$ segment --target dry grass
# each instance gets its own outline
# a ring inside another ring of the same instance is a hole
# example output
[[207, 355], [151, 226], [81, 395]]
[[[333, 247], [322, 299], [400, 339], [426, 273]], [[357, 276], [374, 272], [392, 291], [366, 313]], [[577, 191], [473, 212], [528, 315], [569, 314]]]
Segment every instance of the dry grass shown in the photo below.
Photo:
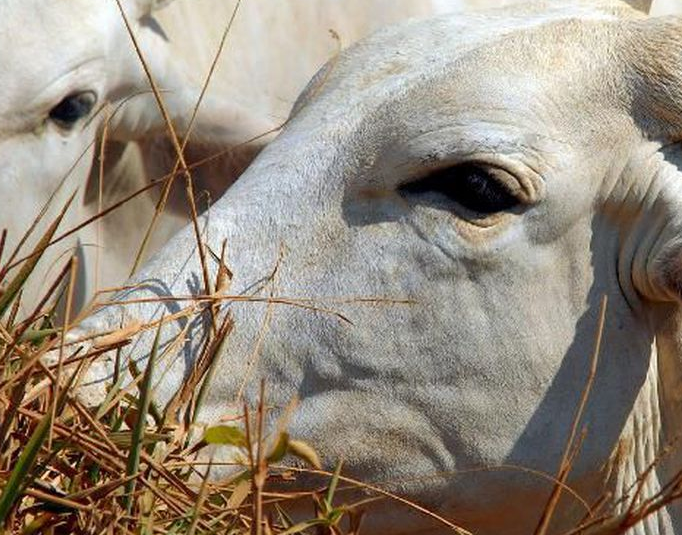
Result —
[[[265, 482], [270, 463], [292, 452], [315, 463], [314, 456], [284, 434], [276, 442], [275, 450], [266, 453], [262, 425], [264, 410], [262, 402], [256, 410], [257, 445], [250, 446], [250, 418], [245, 420], [247, 432], [245, 436], [235, 427], [214, 428], [205, 435], [208, 442], [227, 443], [259, 452], [243, 469], [239, 480], [222, 486], [211, 485], [205, 480], [197, 487], [198, 473], [194, 466], [196, 447], [188, 452], [184, 437], [170, 416], [156, 414], [150, 410], [151, 375], [158, 347], [154, 345], [148, 365], [142, 376], [137, 393], [116, 397], [114, 388], [99, 408], [86, 409], [72, 396], [74, 383], [82, 366], [103, 351], [120, 349], [134, 332], [126, 332], [86, 355], [68, 354], [59, 330], [53, 327], [54, 304], [50, 300], [63, 280], [68, 278], [72, 289], [75, 272], [72, 260], [48, 291], [44, 304], [27, 319], [17, 318], [20, 280], [16, 278], [7, 285], [0, 299], [0, 314], [9, 314], [2, 327], [0, 401], [1, 470], [0, 520], [11, 533], [119, 533], [134, 532], [159, 533], [239, 533], [251, 531], [253, 523], [252, 508], [261, 518]], [[202, 382], [232, 325], [227, 318], [199, 358], [197, 370], [170, 410], [189, 406], [189, 395]], [[60, 357], [55, 365], [49, 366], [40, 361], [46, 351], [60, 347]], [[258, 524], [275, 533], [291, 528], [281, 522], [265, 521]], [[26, 269], [17, 276], [25, 281], [30, 270]], [[249, 503], [252, 486], [258, 499]], [[48, 241], [56, 228], [55, 224], [42, 242]], [[57, 381], [61, 373], [69, 376], [64, 382]], [[165, 323], [158, 322], [157, 335]]]
[[[23, 251], [24, 239], [8, 257], [5, 250], [6, 232], [0, 234], [0, 282], [0, 527], [5, 533], [148, 534], [220, 534], [289, 535], [300, 533], [360, 535], [364, 508], [378, 499], [416, 510], [442, 529], [462, 534], [470, 532], [434, 512], [376, 486], [343, 476], [341, 463], [333, 473], [322, 470], [314, 448], [289, 436], [284, 425], [275, 436], [265, 436], [267, 385], [263, 382], [257, 407], [245, 406], [239, 422], [207, 429], [201, 442], [190, 444], [186, 435], [218, 356], [233, 327], [229, 316], [219, 319], [216, 310], [222, 299], [236, 300], [240, 297], [224, 295], [232, 275], [223, 263], [224, 251], [218, 256], [202, 243], [192, 188], [191, 169], [208, 160], [189, 165], [182, 156], [190, 132], [177, 135], [164, 108], [162, 92], [154, 85], [153, 74], [147, 70], [154, 95], [165, 118], [178, 159], [172, 172], [113, 205], [99, 208], [101, 212], [74, 228], [57, 235], [62, 216], [69, 208], [72, 198], [32, 251]], [[99, 220], [151, 188], [163, 186], [161, 199], [134, 263], [136, 267], [164, 206], [173, 178], [184, 176], [202, 267], [204, 294], [171, 298], [186, 304], [179, 315], [213, 314], [213, 328], [187, 381], [163, 412], [151, 400], [151, 377], [158, 354], [158, 338], [165, 324], [177, 316], [111, 333], [86, 353], [64, 343], [64, 328], [55, 322], [58, 301], [66, 301], [67, 318], [76, 276], [75, 258], [67, 261], [57, 278], [46, 285], [43, 299], [24, 318], [19, 314], [22, 290], [44, 250]], [[154, 329], [157, 334], [145, 371], [129, 367], [134, 380], [124, 389], [116, 378], [100, 407], [87, 408], [73, 395], [83, 367], [103, 352], [112, 351], [119, 355], [130, 339], [144, 329]], [[632, 489], [629, 505], [619, 515], [607, 495], [586, 509], [585, 521], [566, 534], [618, 535], [682, 495], [682, 470], [655, 497], [640, 499], [644, 478], [656, 466], [655, 462]], [[536, 535], [551, 533], [551, 521], [563, 494], [582, 500], [566, 483], [584, 436], [579, 424], [594, 376], [604, 322], [604, 302], [593, 360], [593, 364], [557, 476], [541, 474], [519, 467], [498, 467], [507, 470], [522, 470], [555, 483], [544, 512], [540, 511]], [[205, 454], [214, 444], [231, 446], [242, 451], [244, 459], [231, 480], [219, 484], [204, 477], [211, 462]], [[291, 494], [268, 491], [270, 478], [294, 478], [301, 472], [322, 476], [322, 486]], [[348, 319], [311, 302], [272, 296], [260, 300], [335, 315], [344, 322]], [[291, 500], [307, 499], [314, 514], [308, 520], [291, 521], [286, 511]], [[346, 489], [362, 489], [366, 495], [360, 502], [345, 504], [338, 495]], [[216, 281], [209, 280], [205, 253], [210, 252], [220, 264]], [[280, 465], [286, 456], [296, 457], [308, 468]], [[44, 357], [48, 351], [59, 352], [58, 361], [49, 365]], [[224, 47], [233, 19], [228, 22], [216, 59]], [[25, 235], [34, 231], [44, 210]], [[207, 76], [203, 96], [215, 64]]]
[[[15, 277], [0, 298], [0, 315], [8, 314], [0, 329], [0, 402], [0, 522], [10, 533], [220, 533], [289, 534], [310, 532], [323, 533], [359, 533], [361, 514], [353, 506], [335, 504], [338, 483], [372, 489], [341, 475], [341, 464], [335, 473], [323, 472], [313, 447], [289, 437], [283, 426], [275, 436], [265, 436], [266, 384], [261, 385], [260, 403], [251, 410], [246, 405], [239, 423], [208, 428], [199, 444], [189, 445], [185, 431], [200, 401], [201, 388], [233, 326], [229, 316], [223, 319], [197, 359], [196, 366], [185, 385], [162, 413], [151, 404], [151, 377], [158, 354], [158, 338], [167, 320], [155, 322], [156, 336], [145, 371], [130, 368], [136, 390], [124, 390], [116, 381], [99, 407], [85, 408], [74, 394], [80, 373], [90, 360], [107, 351], [120, 351], [144, 326], [113, 333], [84, 355], [63, 341], [63, 329], [55, 327], [53, 320], [57, 298], [56, 291], [65, 281], [69, 290], [61, 297], [69, 301], [75, 277], [75, 261], [71, 259], [48, 290], [40, 306], [27, 318], [18, 318], [20, 291], [10, 290], [22, 284]], [[241, 449], [245, 460], [231, 480], [218, 485], [203, 478], [207, 462], [198, 456], [214, 444], [229, 445]], [[304, 492], [284, 494], [268, 492], [267, 483], [272, 475], [291, 477], [302, 470], [328, 477], [329, 484]], [[303, 497], [309, 498], [317, 514], [296, 524], [286, 516], [287, 501]], [[278, 465], [287, 455], [297, 457], [311, 469], [292, 468]], [[375, 494], [422, 509], [377, 488]], [[44, 357], [49, 350], [60, 353], [57, 361], [47, 365]], [[38, 247], [49, 241], [57, 226], [53, 225]], [[212, 304], [197, 305], [192, 313], [205, 312]], [[455, 527], [433, 513], [422, 510], [437, 521]], [[19, 277], [25, 282], [31, 270], [20, 270]], [[40, 255], [31, 256], [34, 265]]]

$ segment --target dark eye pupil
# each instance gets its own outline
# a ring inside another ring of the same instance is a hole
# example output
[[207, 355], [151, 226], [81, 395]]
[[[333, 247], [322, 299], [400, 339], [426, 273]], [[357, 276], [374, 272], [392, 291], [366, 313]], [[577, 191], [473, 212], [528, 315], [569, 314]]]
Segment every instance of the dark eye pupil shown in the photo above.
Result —
[[496, 179], [482, 167], [469, 164], [463, 164], [437, 171], [420, 180], [402, 186], [401, 191], [416, 194], [436, 193], [442, 195], [468, 209], [481, 214], [491, 214], [509, 209], [515, 206], [519, 203], [518, 199], [513, 195]]
[[85, 117], [91, 112], [95, 104], [96, 100], [94, 93], [88, 91], [70, 95], [66, 97], [49, 112], [49, 118], [66, 127], [73, 126], [76, 122]]

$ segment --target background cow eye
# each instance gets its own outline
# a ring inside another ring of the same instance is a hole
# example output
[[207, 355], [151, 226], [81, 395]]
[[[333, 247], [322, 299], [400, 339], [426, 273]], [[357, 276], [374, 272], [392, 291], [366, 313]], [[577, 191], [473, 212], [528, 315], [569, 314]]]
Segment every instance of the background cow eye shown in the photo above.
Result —
[[438, 170], [419, 180], [404, 185], [399, 188], [403, 194], [424, 194], [435, 193], [446, 197], [467, 209], [480, 214], [492, 214], [512, 208], [520, 203], [519, 199], [512, 194], [491, 171], [482, 166], [474, 164], [461, 164], [448, 168]]
[[74, 93], [67, 96], [63, 99], [50, 111], [49, 115], [50, 119], [54, 121], [60, 126], [66, 128], [71, 128], [81, 119], [88, 116], [96, 104], [97, 97], [93, 91], [84, 91], [82, 92]]

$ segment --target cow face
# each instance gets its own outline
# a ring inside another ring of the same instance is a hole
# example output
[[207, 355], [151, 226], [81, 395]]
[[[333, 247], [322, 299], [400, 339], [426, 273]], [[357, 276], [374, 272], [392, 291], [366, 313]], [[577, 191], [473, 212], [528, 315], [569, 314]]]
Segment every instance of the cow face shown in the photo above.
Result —
[[[313, 443], [331, 466], [343, 458], [349, 475], [387, 486], [449, 514], [477, 533], [530, 533], [537, 523], [565, 449], [593, 359], [602, 297], [609, 299], [593, 388], [580, 423], [587, 430], [569, 482], [589, 503], [609, 490], [621, 497], [655, 457], [658, 446], [675, 433], [674, 386], [679, 378], [671, 356], [676, 343], [671, 328], [678, 301], [682, 189], [679, 171], [681, 22], [642, 18], [623, 4], [535, 5], [470, 17], [453, 16], [386, 30], [343, 55], [313, 82], [293, 122], [207, 215], [212, 249], [227, 240], [235, 299], [228, 306], [236, 325], [207, 394], [201, 419], [212, 421], [256, 398], [258, 377], [267, 379], [270, 404], [282, 408], [295, 396], [301, 401], [290, 427], [291, 433]], [[145, 320], [179, 311], [176, 304], [149, 304], [156, 296], [185, 295], [201, 290], [201, 277], [190, 229], [178, 235], [135, 281], [143, 286], [125, 296], [137, 303], [106, 309], [83, 324], [85, 333], [119, 326], [122, 315]], [[181, 352], [165, 364], [155, 391], [161, 403], [169, 401], [200, 350], [205, 322], [186, 326], [183, 320], [163, 332], [169, 345], [178, 333], [189, 340]], [[578, 500], [566, 500], [560, 520], [566, 528], [586, 514]], [[244, 295], [283, 295], [276, 305], [244, 302]], [[664, 467], [649, 474], [647, 493], [666, 481]], [[142, 358], [152, 342], [142, 337], [131, 356]], [[112, 360], [101, 362], [94, 379], [110, 376]], [[405, 531], [410, 525], [390, 507], [383, 509]], [[655, 525], [671, 525], [676, 520], [663, 511]], [[666, 367], [665, 379], [658, 383], [658, 365]]]

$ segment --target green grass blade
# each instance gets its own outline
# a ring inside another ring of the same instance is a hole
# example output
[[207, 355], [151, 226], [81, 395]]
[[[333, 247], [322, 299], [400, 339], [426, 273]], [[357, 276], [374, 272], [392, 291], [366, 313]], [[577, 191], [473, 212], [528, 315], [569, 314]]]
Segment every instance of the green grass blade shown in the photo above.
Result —
[[327, 509], [326, 513], [330, 512], [333, 508], [333, 500], [338, 484], [342, 467], [343, 465], [343, 461], [340, 461], [336, 467], [324, 500]]
[[41, 344], [45, 339], [58, 333], [59, 331], [53, 328], [46, 329], [27, 329], [20, 337], [20, 342], [27, 342], [31, 343], [36, 346]]
[[289, 435], [285, 432], [281, 432], [278, 437], [276, 443], [267, 457], [268, 464], [276, 463], [280, 462], [286, 455], [288, 450], [289, 444]]
[[311, 466], [317, 469], [321, 469], [322, 465], [319, 457], [315, 450], [308, 444], [302, 441], [290, 439], [288, 443], [288, 453], [302, 460]]
[[[140, 397], [138, 403], [138, 411], [137, 420], [133, 430], [131, 444], [131, 448], [128, 457], [126, 471], [126, 476], [132, 476], [136, 475], [139, 469], [141, 450], [143, 447], [143, 438], [147, 415], [151, 401], [152, 379], [153, 371], [158, 351], [160, 339], [160, 335], [163, 321], [160, 321], [154, 340], [152, 348], [140, 389]], [[132, 479], [126, 484], [125, 497], [125, 508], [128, 514], [132, 512], [136, 479]]]
[[237, 427], [225, 425], [220, 425], [216, 426], [210, 427], [206, 430], [204, 437], [204, 441], [209, 444], [228, 445], [239, 447], [246, 447], [247, 443], [246, 437], [243, 431]]
[[220, 356], [224, 352], [224, 348], [227, 340], [232, 329], [232, 320], [227, 318], [217, 333], [218, 342], [212, 352], [212, 357], [207, 371], [199, 389], [194, 406], [192, 417], [192, 423], [195, 424], [199, 414], [205, 398], [208, 387], [211, 385]]

